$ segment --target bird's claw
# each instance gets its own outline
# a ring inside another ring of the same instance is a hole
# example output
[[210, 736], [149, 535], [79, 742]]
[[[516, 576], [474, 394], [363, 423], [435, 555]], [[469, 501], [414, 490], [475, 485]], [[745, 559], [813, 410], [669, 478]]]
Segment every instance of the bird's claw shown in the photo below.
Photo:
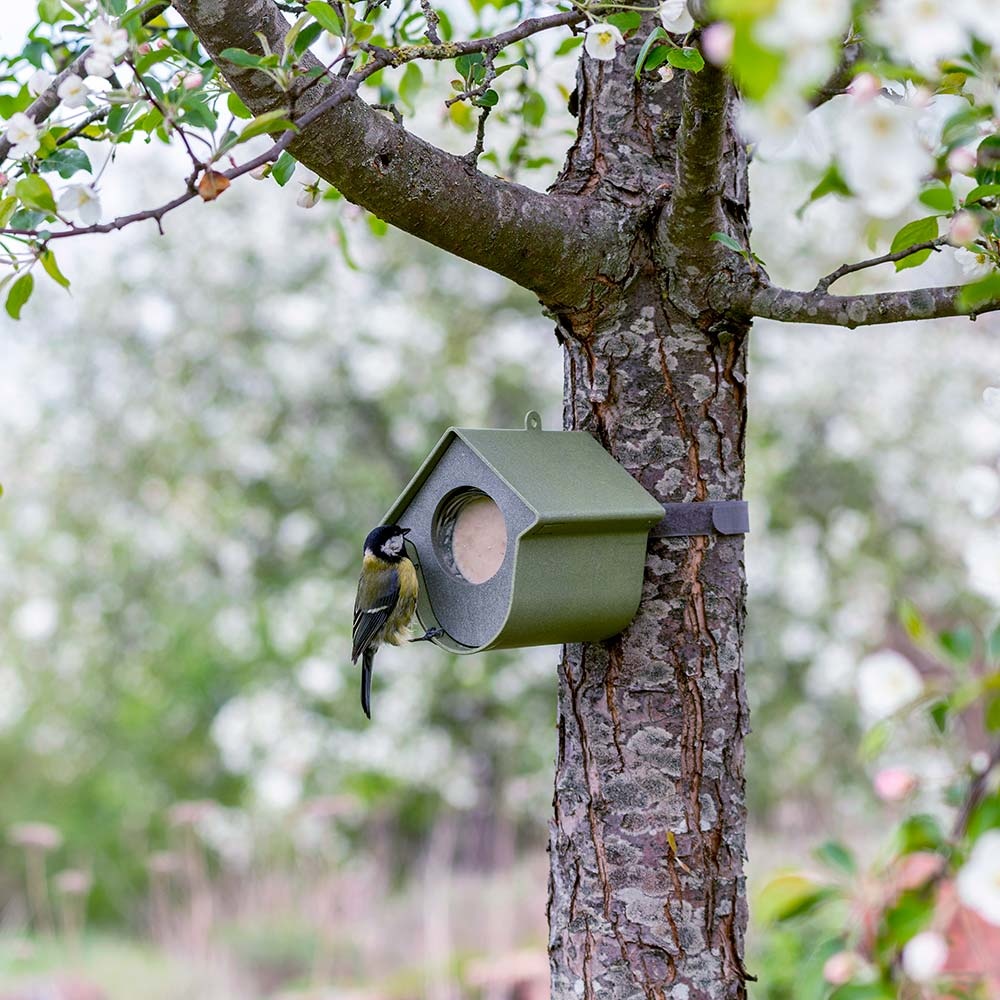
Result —
[[411, 642], [430, 641], [444, 634], [444, 629], [440, 627], [435, 627], [437, 628], [428, 629], [424, 635], [408, 640]]

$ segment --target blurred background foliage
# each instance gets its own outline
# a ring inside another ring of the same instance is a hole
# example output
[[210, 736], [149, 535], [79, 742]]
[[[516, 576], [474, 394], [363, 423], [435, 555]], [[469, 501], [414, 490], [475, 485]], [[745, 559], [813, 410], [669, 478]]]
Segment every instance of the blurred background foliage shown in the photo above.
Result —
[[[74, 287], [35, 299], [20, 326], [3, 325], [0, 376], [0, 616], [0, 825], [44, 821], [60, 835], [51, 850], [17, 837], [0, 847], [0, 973], [14, 979], [50, 964], [53, 941], [25, 945], [21, 930], [59, 919], [69, 942], [83, 921], [71, 901], [82, 894], [93, 936], [76, 955], [110, 996], [129, 996], [140, 973], [165, 997], [269, 996], [330, 978], [380, 991], [363, 995], [448, 997], [453, 980], [496, 997], [504, 982], [544, 982], [544, 858], [554, 744], [556, 649], [457, 658], [423, 645], [380, 655], [372, 725], [362, 719], [347, 645], [361, 542], [447, 425], [519, 426], [528, 407], [542, 410], [547, 427], [560, 424], [561, 354], [531, 295], [396, 233], [379, 236], [361, 212], [295, 209], [289, 191], [245, 181], [218, 203], [177, 213], [164, 240], [139, 232], [69, 248], [61, 262]], [[981, 738], [906, 725], [861, 756], [855, 668], [869, 652], [886, 646], [905, 651], [929, 677], [950, 667], [915, 646], [898, 615], [905, 599], [975, 662], [1000, 605], [999, 422], [983, 407], [982, 390], [1000, 376], [997, 322], [851, 332], [756, 326], [751, 371], [748, 675], [755, 731], [748, 742], [753, 884], [776, 867], [807, 860], [813, 843], [839, 837], [873, 860], [895, 815], [872, 795], [871, 769], [904, 760], [920, 777], [917, 806], [941, 813], [943, 786]], [[836, 920], [816, 913], [809, 927], [754, 937], [759, 997], [780, 1000], [813, 968], [817, 995]], [[777, 279], [806, 284], [828, 268], [823, 216], [814, 215], [811, 238], [762, 222], [756, 243]], [[48, 874], [66, 868], [91, 875], [92, 889], [32, 902], [24, 865], [42, 853]], [[163, 160], [130, 151], [137, 188], [162, 181]], [[756, 176], [762, 221], [790, 191]]]

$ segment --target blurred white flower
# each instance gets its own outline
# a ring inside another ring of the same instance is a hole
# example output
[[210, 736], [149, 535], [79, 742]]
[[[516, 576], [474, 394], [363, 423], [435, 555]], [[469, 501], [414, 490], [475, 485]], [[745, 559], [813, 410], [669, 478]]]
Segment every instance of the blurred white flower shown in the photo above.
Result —
[[106, 53], [102, 51], [91, 52], [85, 60], [85, 68], [88, 75], [97, 77], [106, 78], [110, 77], [114, 69], [115, 64], [113, 59]]
[[823, 42], [833, 38], [845, 30], [851, 15], [851, 0], [781, 0], [775, 13], [758, 24], [757, 35], [765, 44], [778, 49], [794, 49], [810, 42]]
[[867, 657], [859, 664], [857, 676], [857, 692], [862, 709], [871, 719], [880, 719], [890, 716], [917, 698], [923, 692], [923, 681], [912, 663], [900, 653], [890, 649], [884, 649]]
[[61, 102], [68, 108], [76, 108], [86, 106], [89, 89], [81, 78], [75, 74], [71, 74], [62, 81], [57, 90], [57, 94]]
[[919, 983], [934, 981], [944, 967], [948, 954], [948, 946], [942, 935], [929, 931], [917, 934], [905, 945], [902, 955], [903, 970], [909, 978]]
[[963, 23], [970, 34], [995, 47], [1000, 46], [1000, 21], [997, 17], [997, 11], [995, 0], [956, 0], [956, 17]]
[[10, 624], [14, 632], [25, 640], [39, 642], [51, 638], [57, 629], [59, 620], [59, 608], [57, 603], [48, 597], [37, 596], [27, 600], [18, 607], [11, 616]]
[[954, 215], [949, 224], [948, 240], [953, 246], [963, 247], [974, 242], [980, 233], [980, 224], [975, 215], [967, 211], [960, 211]]
[[618, 47], [625, 43], [621, 32], [615, 25], [608, 23], [598, 23], [588, 26], [585, 32], [585, 49], [588, 55], [595, 59], [605, 61], [614, 60]]
[[96, 52], [107, 56], [112, 60], [116, 60], [122, 56], [128, 48], [128, 34], [125, 29], [116, 27], [112, 22], [103, 17], [98, 17], [93, 23], [89, 33], [92, 47]]
[[779, 157], [788, 153], [806, 120], [809, 108], [804, 99], [790, 90], [771, 94], [764, 102], [745, 102], [740, 111], [740, 130], [744, 137], [756, 143], [759, 151], [765, 157]]
[[919, 193], [921, 181], [933, 166], [933, 158], [920, 142], [917, 132], [918, 114], [913, 108], [879, 97], [866, 103], [853, 105], [852, 112], [839, 121], [840, 163], [845, 179], [868, 213], [878, 218], [891, 218], [907, 207]]
[[694, 26], [694, 21], [688, 9], [687, 0], [664, 0], [659, 9], [659, 14], [662, 25], [669, 32], [677, 34], [683, 34], [692, 30]]
[[956, 881], [957, 892], [962, 902], [990, 923], [1000, 926], [1000, 830], [989, 830], [981, 835], [975, 843], [969, 858], [958, 874]]
[[97, 223], [100, 219], [102, 210], [99, 196], [93, 185], [75, 184], [66, 188], [62, 193], [59, 199], [58, 206], [61, 213], [72, 215], [76, 215], [83, 224], [90, 225]]
[[956, 495], [965, 502], [974, 516], [980, 518], [988, 518], [995, 512], [1000, 504], [1000, 479], [994, 469], [984, 465], [977, 465], [968, 468], [961, 473], [955, 484]]
[[984, 404], [989, 412], [993, 415], [1000, 417], [1000, 387], [992, 386], [988, 386], [983, 392], [982, 396]]
[[715, 65], [725, 65], [732, 57], [735, 35], [734, 27], [729, 22], [716, 22], [705, 28], [701, 36], [701, 49], [705, 59]]
[[954, 0], [885, 0], [878, 15], [873, 19], [876, 37], [890, 48], [895, 56], [912, 62], [915, 67], [928, 74], [933, 73], [942, 59], [960, 54], [968, 48], [969, 39], [964, 25], [955, 15]]
[[40, 145], [37, 126], [32, 119], [22, 112], [15, 112], [8, 121], [5, 133], [5, 138], [12, 146], [10, 154], [12, 158], [19, 159], [31, 155], [37, 151]]
[[977, 165], [977, 156], [975, 150], [965, 146], [961, 146], [956, 148], [950, 152], [947, 158], [947, 168], [954, 173], [971, 174], [975, 169]]
[[53, 79], [52, 75], [44, 69], [39, 68], [30, 76], [27, 82], [27, 88], [30, 94], [36, 97], [48, 89]]

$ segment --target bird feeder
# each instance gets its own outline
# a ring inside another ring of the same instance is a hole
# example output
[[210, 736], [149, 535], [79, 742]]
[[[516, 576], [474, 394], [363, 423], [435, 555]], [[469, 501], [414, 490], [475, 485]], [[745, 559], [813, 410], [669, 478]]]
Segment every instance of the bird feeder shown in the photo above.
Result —
[[583, 432], [543, 431], [538, 413], [528, 413], [523, 430], [448, 429], [384, 519], [410, 529], [407, 546], [420, 574], [419, 621], [437, 644], [457, 653], [555, 643], [600, 640], [622, 631], [634, 617], [640, 601], [648, 535], [652, 526], [664, 518], [664, 509], [591, 436]]

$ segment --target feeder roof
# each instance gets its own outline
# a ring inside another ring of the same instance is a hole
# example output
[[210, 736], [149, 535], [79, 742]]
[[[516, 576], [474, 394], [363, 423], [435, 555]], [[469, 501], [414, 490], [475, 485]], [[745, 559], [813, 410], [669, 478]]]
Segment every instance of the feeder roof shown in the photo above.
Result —
[[481, 461], [516, 493], [538, 519], [532, 530], [544, 525], [610, 522], [648, 527], [663, 518], [663, 507], [635, 480], [588, 433], [575, 431], [544, 431], [538, 428], [537, 415], [529, 414], [528, 430], [448, 428], [387, 515], [387, 519], [394, 519], [405, 511], [435, 466], [455, 440], [463, 441]]

